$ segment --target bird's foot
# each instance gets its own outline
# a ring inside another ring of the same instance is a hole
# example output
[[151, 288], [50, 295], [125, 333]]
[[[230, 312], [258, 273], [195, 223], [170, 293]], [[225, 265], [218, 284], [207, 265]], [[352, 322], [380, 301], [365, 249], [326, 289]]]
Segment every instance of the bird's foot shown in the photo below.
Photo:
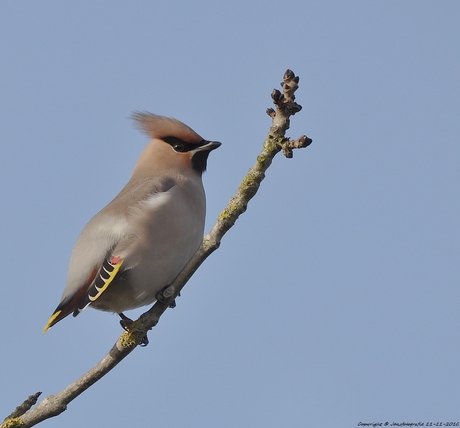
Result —
[[[166, 304], [166, 300], [170, 297], [175, 293], [175, 291], [174, 287], [170, 286], [166, 286], [156, 294], [156, 300], [164, 304]], [[174, 308], [176, 307], [176, 303], [175, 298], [169, 305], [170, 308]], [[180, 296], [180, 293], [177, 295]]]
[[[120, 319], [121, 317], [120, 324], [121, 326], [125, 331], [130, 332], [129, 326], [133, 324], [134, 322], [133, 320], [126, 316], [122, 313], [119, 313]], [[139, 345], [143, 347], [147, 346], [149, 342], [147, 335], [147, 334], [140, 340]]]

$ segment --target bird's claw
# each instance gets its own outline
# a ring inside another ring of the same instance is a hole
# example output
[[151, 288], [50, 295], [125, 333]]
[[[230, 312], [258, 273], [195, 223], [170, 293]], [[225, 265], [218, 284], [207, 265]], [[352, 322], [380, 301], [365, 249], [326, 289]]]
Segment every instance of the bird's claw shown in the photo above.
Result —
[[[166, 286], [156, 294], [156, 300], [164, 304], [166, 304], [166, 300], [173, 295], [175, 291], [173, 286]], [[169, 308], [174, 308], [176, 307], [176, 303], [175, 299], [169, 304]], [[180, 296], [180, 293], [178, 293], [178, 296]]]
[[[122, 313], [119, 313], [120, 319], [121, 317], [120, 324], [121, 326], [125, 331], [130, 332], [129, 326], [134, 322], [133, 320], [126, 316]], [[139, 343], [139, 346], [144, 347], [148, 345], [149, 341], [146, 333]]]

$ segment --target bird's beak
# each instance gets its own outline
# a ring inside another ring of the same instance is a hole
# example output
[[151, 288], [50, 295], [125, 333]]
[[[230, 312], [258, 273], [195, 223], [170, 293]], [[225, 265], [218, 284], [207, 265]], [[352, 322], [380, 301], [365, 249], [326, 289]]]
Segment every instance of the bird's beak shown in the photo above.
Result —
[[221, 146], [221, 144], [220, 142], [216, 142], [208, 141], [204, 140], [194, 151], [196, 152], [203, 151], [207, 151], [209, 152]]

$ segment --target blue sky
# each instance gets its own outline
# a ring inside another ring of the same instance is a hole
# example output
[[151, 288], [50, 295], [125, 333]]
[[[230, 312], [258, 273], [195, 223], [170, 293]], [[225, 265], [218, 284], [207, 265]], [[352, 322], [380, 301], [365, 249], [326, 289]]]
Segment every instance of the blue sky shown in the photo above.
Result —
[[304, 109], [292, 119], [288, 135], [294, 139], [305, 133], [314, 140], [309, 148], [294, 153], [294, 159], [276, 158], [256, 198], [213, 254], [185, 287], [176, 309], [168, 311], [150, 334], [150, 345], [131, 354], [117, 368], [69, 405], [67, 412], [42, 424], [49, 427], [113, 426], [216, 427], [354, 427], [360, 422], [459, 422], [460, 228], [460, 124], [460, 4], [455, 1], [286, 1], [167, 2], [135, 1], [85, 2], [3, 2], [0, 8], [0, 110], [1, 148], [0, 189], [2, 200], [0, 239], [2, 262], [0, 415], [6, 416], [28, 395], [41, 390], [46, 397], [63, 389], [103, 357], [121, 333], [116, 316], [88, 309], [76, 319], [67, 318], [42, 336], [41, 330], [60, 299], [65, 282], [70, 251], [85, 222], [115, 196], [128, 179], [138, 155], [148, 141], [128, 120], [132, 110], [146, 110], [180, 119], [206, 138], [223, 142], [222, 148], [212, 153], [204, 180], [208, 200], [207, 231], [256, 158], [271, 122], [264, 110], [271, 105], [270, 94], [288, 67], [301, 77], [297, 100]]

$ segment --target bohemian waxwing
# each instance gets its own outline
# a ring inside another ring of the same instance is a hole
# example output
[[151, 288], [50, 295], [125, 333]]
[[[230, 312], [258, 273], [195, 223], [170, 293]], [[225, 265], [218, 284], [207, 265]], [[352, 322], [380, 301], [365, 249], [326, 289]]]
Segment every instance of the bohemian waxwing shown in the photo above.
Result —
[[101, 310], [118, 313], [124, 319], [122, 312], [153, 303], [158, 293], [170, 284], [198, 248], [203, 237], [205, 217], [205, 196], [201, 175], [205, 171], [209, 152], [219, 147], [221, 143], [206, 141], [189, 127], [177, 120], [148, 113], [135, 113], [133, 117], [138, 126], [152, 139], [140, 156], [129, 182], [113, 200], [89, 221], [78, 238], [71, 256], [66, 286], [59, 304], [44, 328], [44, 332], [71, 313], [76, 316], [88, 306]]

